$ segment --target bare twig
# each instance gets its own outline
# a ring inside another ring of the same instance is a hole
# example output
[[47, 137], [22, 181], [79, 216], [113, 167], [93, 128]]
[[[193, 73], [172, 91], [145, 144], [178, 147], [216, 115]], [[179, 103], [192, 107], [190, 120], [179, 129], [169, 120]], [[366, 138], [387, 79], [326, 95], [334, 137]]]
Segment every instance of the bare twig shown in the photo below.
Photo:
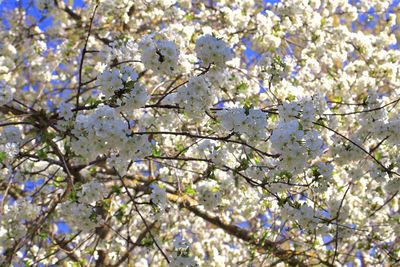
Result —
[[79, 101], [81, 90], [82, 84], [83, 86], [82, 79], [82, 74], [83, 66], [85, 55], [87, 52], [87, 46], [92, 29], [93, 22], [97, 8], [98, 8], [98, 4], [97, 4], [94, 9], [91, 19], [90, 18], [88, 33], [85, 42], [82, 52], [81, 58], [79, 66], [78, 89], [76, 99], [76, 107], [79, 107]]

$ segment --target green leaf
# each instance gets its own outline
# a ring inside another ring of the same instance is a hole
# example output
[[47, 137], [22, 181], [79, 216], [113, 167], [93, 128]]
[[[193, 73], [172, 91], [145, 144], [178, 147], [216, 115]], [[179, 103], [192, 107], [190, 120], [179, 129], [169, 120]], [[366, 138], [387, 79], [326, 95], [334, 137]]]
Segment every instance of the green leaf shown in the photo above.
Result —
[[343, 99], [342, 98], [341, 96], [334, 96], [332, 100], [335, 102], [341, 103]]
[[109, 210], [111, 206], [111, 199], [103, 199], [102, 202], [102, 206], [105, 210]]
[[98, 221], [97, 218], [97, 214], [94, 212], [90, 214], [89, 219], [93, 222], [97, 222]]
[[261, 204], [264, 209], [270, 209], [272, 206], [270, 202], [268, 201], [263, 201]]
[[125, 87], [128, 89], [132, 89], [135, 85], [136, 81], [129, 81], [127, 82]]
[[248, 84], [244, 83], [241, 83], [237, 88], [238, 91], [241, 92], [246, 92], [247, 88], [248, 88]]
[[[235, 187], [238, 188], [239, 188], [239, 176], [237, 175], [234, 176]], [[236, 172], [234, 169], [234, 174]]]
[[179, 142], [176, 146], [177, 149], [179, 153], [184, 154], [185, 154], [185, 152], [190, 148], [186, 147], [180, 143]]
[[113, 194], [120, 195], [122, 191], [120, 187], [116, 185], [113, 185], [111, 191]]
[[56, 134], [51, 132], [44, 132], [42, 136], [44, 141], [49, 140], [51, 140], [55, 138], [56, 136]]
[[47, 157], [47, 155], [46, 148], [42, 148], [44, 149], [41, 149], [37, 151], [37, 155], [39, 159], [46, 159]]
[[245, 109], [245, 114], [248, 115], [249, 115], [249, 113], [250, 109], [254, 108], [254, 106], [252, 102], [249, 98], [246, 98], [246, 99], [242, 101], [243, 108]]
[[90, 168], [89, 171], [90, 174], [93, 175], [96, 173], [96, 166], [94, 166]]
[[158, 148], [153, 148], [152, 152], [152, 156], [157, 157], [161, 156], [161, 150], [157, 149]]
[[70, 145], [68, 143], [64, 143], [64, 149], [66, 154], [71, 154], [72, 152]]
[[0, 151], [0, 163], [1, 163], [5, 160], [7, 156], [6, 152], [2, 151]]
[[126, 208], [127, 208], [127, 205], [123, 204], [125, 205], [121, 205], [119, 209], [116, 211], [114, 215], [117, 219], [117, 220], [122, 221], [123, 217], [124, 217]]
[[326, 23], [326, 17], [323, 17], [321, 20], [321, 27], [323, 27]]
[[90, 96], [87, 100], [87, 103], [90, 105], [99, 105], [102, 101], [98, 99], [91, 97]]
[[292, 177], [294, 176], [289, 172], [284, 170], [284, 171], [279, 172], [277, 175], [279, 177], [293, 178]]
[[145, 247], [149, 247], [153, 245], [153, 239], [150, 237], [145, 237], [147, 238], [143, 238], [141, 242], [141, 245]]
[[270, 114], [269, 117], [271, 118], [272, 122], [274, 122], [278, 121], [279, 117], [277, 114]]
[[186, 194], [193, 196], [196, 194], [196, 190], [191, 187], [193, 186], [190, 186], [186, 188], [185, 191]]
[[188, 14], [185, 16], [185, 20], [186, 19], [190, 21], [193, 21], [194, 17], [194, 15], [192, 14]]
[[295, 101], [296, 99], [296, 97], [294, 95], [290, 94], [285, 98], [289, 101]]
[[237, 171], [239, 171], [246, 170], [249, 166], [249, 160], [247, 159], [242, 159], [240, 163], [240, 165], [237, 169]]
[[281, 208], [282, 207], [288, 202], [288, 198], [279, 198], [278, 200], [278, 204]]
[[40, 231], [39, 236], [42, 240], [45, 240], [47, 238], [47, 234], [45, 232], [41, 232]]
[[76, 191], [72, 191], [68, 196], [68, 198], [69, 200], [74, 202], [78, 200], [78, 197]]
[[204, 175], [204, 177], [212, 180], [216, 180], [215, 171], [215, 166], [210, 166], [205, 170]]

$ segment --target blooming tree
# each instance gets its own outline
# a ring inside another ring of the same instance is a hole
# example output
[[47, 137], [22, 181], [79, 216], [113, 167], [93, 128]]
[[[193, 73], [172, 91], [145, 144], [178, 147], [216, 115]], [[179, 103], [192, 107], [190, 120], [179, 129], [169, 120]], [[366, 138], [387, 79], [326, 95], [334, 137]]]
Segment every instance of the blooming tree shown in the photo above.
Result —
[[232, 0], [210, 1], [184, 0], [88, 0], [81, 6], [61, 0], [3, 1], [0, 52], [0, 266], [191, 266], [287, 266], [397, 265], [400, 260], [400, 219], [399, 208], [400, 172], [400, 62], [398, 17], [400, 10], [392, 1], [374, 0], [351, 1], [341, 0], [289, 0], [272, 4], [261, 0]]

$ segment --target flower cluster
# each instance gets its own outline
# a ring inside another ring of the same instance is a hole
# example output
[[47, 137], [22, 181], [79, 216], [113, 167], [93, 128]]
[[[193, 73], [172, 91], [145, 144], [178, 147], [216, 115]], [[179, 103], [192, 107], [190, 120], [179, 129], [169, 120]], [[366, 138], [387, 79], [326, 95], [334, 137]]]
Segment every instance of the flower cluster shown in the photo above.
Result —
[[123, 94], [123, 95], [117, 102], [121, 107], [120, 109], [129, 113], [136, 109], [143, 107], [144, 107], [149, 98], [147, 91], [145, 87], [142, 83], [138, 82], [134, 82], [136, 83], [128, 83], [126, 87], [128, 91], [127, 93]]
[[187, 85], [179, 88], [177, 93], [176, 100], [184, 109], [191, 117], [203, 117], [202, 112], [206, 110], [212, 105], [214, 98], [211, 89], [210, 89], [206, 79], [201, 76], [199, 77], [191, 77]]
[[[122, 76], [119, 69], [113, 69], [111, 70], [106, 70], [100, 74], [97, 78], [96, 83], [106, 98], [108, 98], [114, 95], [116, 91], [120, 90], [124, 88], [123, 81], [121, 76]], [[132, 76], [129, 78], [134, 78], [134, 82], [137, 78], [137, 74], [136, 77]]]
[[0, 150], [5, 156], [2, 160], [3, 163], [7, 163], [12, 161], [12, 160], [20, 151], [20, 145], [23, 139], [22, 138], [21, 132], [19, 128], [14, 126], [8, 126], [4, 128], [3, 127], [3, 131], [0, 134]]
[[141, 42], [139, 47], [142, 52], [141, 56], [141, 60], [145, 67], [152, 70], [156, 73], [165, 74], [169, 75], [173, 73], [176, 68], [179, 57], [179, 51], [176, 45], [173, 41], [165, 40], [159, 35], [153, 36], [146, 36]]
[[180, 235], [175, 238], [174, 243], [174, 252], [172, 252], [170, 266], [173, 267], [178, 267], [182, 266], [189, 267], [194, 267], [199, 266], [196, 261], [194, 257], [189, 254], [190, 245], [189, 242]]
[[4, 85], [1, 84], [5, 81], [3, 79], [7, 80], [8, 82], [7, 75], [4, 78], [2, 74], [4, 74], [13, 70], [16, 66], [16, 60], [18, 53], [16, 48], [13, 44], [6, 42], [2, 42], [0, 45], [0, 87], [1, 89]]
[[[100, 225], [101, 219], [96, 213], [94, 209], [90, 206], [86, 204], [82, 203], [72, 202], [65, 202], [60, 205], [58, 210], [60, 215], [66, 223], [69, 226], [74, 229], [78, 228], [80, 230], [87, 232], [92, 231], [96, 227]], [[74, 222], [79, 221], [79, 226]]]
[[318, 132], [314, 130], [308, 131], [306, 134], [300, 127], [299, 122], [295, 119], [288, 121], [281, 120], [272, 133], [270, 141], [271, 141], [272, 147], [281, 157], [282, 161], [279, 163], [282, 169], [297, 172], [302, 171], [305, 166], [308, 159], [317, 157], [323, 153], [323, 142]]
[[200, 205], [201, 204], [207, 209], [211, 210], [217, 207], [221, 202], [221, 194], [216, 184], [211, 181], [210, 182], [206, 181], [205, 181], [198, 185], [197, 190], [197, 192]]
[[104, 96], [107, 99], [114, 97], [115, 104], [123, 107], [123, 110], [132, 111], [145, 105], [148, 99], [146, 88], [141, 83], [137, 81], [138, 75], [131, 66], [124, 66], [120, 68], [116, 68], [108, 70], [104, 70], [98, 77], [96, 82]]
[[79, 114], [76, 119], [75, 126], [72, 132], [77, 139], [73, 139], [71, 144], [74, 152], [89, 159], [93, 159], [100, 154], [106, 154], [111, 148], [120, 147], [127, 142], [129, 131], [127, 123], [121, 119], [114, 109], [107, 106], [101, 106], [89, 115], [85, 115]]
[[267, 115], [263, 111], [254, 109], [234, 108], [229, 109], [224, 109], [216, 113], [218, 117], [221, 122], [221, 126], [228, 131], [233, 131], [243, 135], [250, 139], [257, 140], [266, 138], [267, 130], [266, 132], [267, 122]]
[[4, 215], [0, 219], [0, 252], [2, 245], [6, 246], [16, 240], [23, 237], [27, 230], [27, 226], [30, 222], [34, 222], [38, 217], [40, 213], [40, 208], [36, 205], [25, 200], [18, 200], [12, 205], [6, 206], [4, 211]]
[[110, 162], [123, 166], [131, 160], [138, 159], [151, 154], [151, 148], [146, 136], [136, 135], [130, 137], [130, 131], [128, 127], [128, 123], [119, 116], [115, 109], [107, 106], [100, 106], [96, 111], [88, 115], [79, 114], [76, 119], [75, 126], [72, 132], [75, 137], [71, 141], [71, 146], [74, 152], [82, 156], [88, 161], [93, 160], [99, 155], [107, 155], [111, 154]]
[[314, 231], [317, 227], [318, 222], [321, 221], [317, 218], [318, 214], [312, 206], [310, 206], [306, 203], [301, 204], [298, 208], [294, 208], [290, 206], [286, 203], [284, 207], [283, 217], [284, 215], [286, 220], [287, 219], [294, 221], [303, 229], [309, 232], [310, 232]]
[[92, 204], [100, 200], [104, 199], [107, 195], [107, 188], [101, 183], [97, 181], [93, 180], [93, 181], [87, 183], [82, 186], [82, 189], [79, 195], [79, 201], [83, 203], [90, 204]]
[[163, 187], [158, 186], [160, 185], [154, 184], [152, 189], [151, 198], [152, 203], [153, 203], [162, 209], [167, 205], [167, 196], [166, 189], [167, 188]]
[[19, 128], [15, 126], [8, 126], [4, 128], [0, 135], [0, 143], [13, 143], [18, 144], [22, 141], [22, 137], [21, 132]]
[[197, 54], [197, 56], [201, 61], [202, 65], [207, 67], [213, 64], [218, 67], [224, 67], [226, 62], [232, 59], [233, 55], [230, 49], [224, 41], [217, 38], [209, 34], [207, 34], [196, 40], [196, 46], [195, 50]]

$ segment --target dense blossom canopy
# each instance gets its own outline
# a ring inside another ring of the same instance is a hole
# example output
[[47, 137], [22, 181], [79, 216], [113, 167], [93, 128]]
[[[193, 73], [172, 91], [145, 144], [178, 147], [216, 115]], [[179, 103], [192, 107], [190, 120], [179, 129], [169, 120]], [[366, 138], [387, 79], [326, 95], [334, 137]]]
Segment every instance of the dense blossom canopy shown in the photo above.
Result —
[[58, 0], [4, 1], [1, 8], [0, 49], [0, 266], [289, 266], [398, 265], [400, 261], [400, 221], [399, 204], [400, 176], [400, 93], [399, 8], [395, 1], [373, 0], [291, 0], [274, 3], [260, 0], [229, 0], [211, 1], [183, 0], [89, 0], [77, 5], [76, 1]]

